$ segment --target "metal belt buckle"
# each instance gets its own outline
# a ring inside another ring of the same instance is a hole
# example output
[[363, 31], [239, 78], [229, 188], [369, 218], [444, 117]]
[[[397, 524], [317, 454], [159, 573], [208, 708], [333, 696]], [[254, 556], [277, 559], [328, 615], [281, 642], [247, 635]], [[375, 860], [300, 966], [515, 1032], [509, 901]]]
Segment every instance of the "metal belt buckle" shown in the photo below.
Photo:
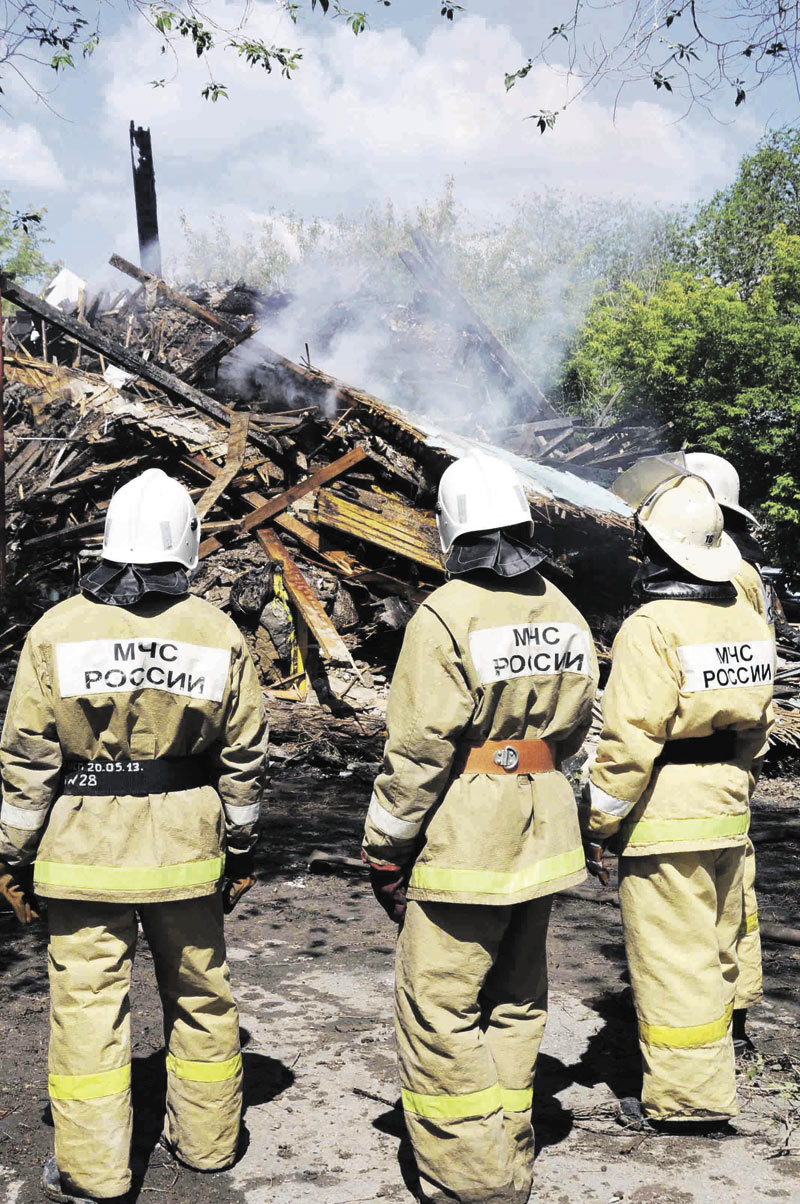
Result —
[[510, 745], [506, 745], [503, 749], [499, 750], [493, 755], [493, 762], [508, 772], [516, 769], [519, 763], [519, 755], [516, 749]]

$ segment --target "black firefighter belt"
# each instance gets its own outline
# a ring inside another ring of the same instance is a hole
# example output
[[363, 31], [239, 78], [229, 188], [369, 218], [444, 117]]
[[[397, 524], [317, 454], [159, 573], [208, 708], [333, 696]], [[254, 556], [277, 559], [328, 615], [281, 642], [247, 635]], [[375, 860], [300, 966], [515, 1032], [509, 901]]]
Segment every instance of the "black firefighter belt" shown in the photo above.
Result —
[[208, 784], [209, 780], [208, 770], [201, 757], [181, 757], [171, 759], [70, 761], [65, 764], [62, 788], [62, 794], [89, 796], [143, 796], [168, 793], [192, 789]]

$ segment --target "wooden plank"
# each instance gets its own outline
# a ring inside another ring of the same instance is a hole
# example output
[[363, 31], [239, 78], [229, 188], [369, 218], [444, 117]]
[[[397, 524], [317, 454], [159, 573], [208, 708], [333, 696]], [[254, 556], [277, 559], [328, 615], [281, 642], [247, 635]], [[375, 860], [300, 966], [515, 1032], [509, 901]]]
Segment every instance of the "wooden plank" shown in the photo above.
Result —
[[250, 330], [244, 332], [238, 327], [202, 307], [187, 296], [169, 285], [161, 278], [138, 267], [115, 253], [109, 258], [109, 264], [146, 286], [155, 287], [157, 292], [176, 306], [214, 328], [234, 342], [239, 341], [241, 336], [249, 337]]
[[539, 449], [535, 456], [535, 460], [540, 460], [548, 455], [569, 438], [573, 434], [571, 426], [569, 429], [563, 431], [552, 439], [543, 447]]
[[257, 537], [269, 558], [282, 566], [284, 582], [287, 592], [316, 639], [323, 657], [335, 663], [353, 664], [352, 657], [319, 601], [300, 570], [279, 538], [272, 530], [258, 530]]
[[432, 514], [414, 509], [393, 498], [370, 491], [349, 490], [347, 495], [332, 489], [323, 489], [318, 493], [316, 515], [319, 523], [364, 540], [417, 563], [442, 572], [442, 563], [436, 523]]
[[[212, 398], [171, 373], [146, 361], [120, 344], [74, 318], [69, 317], [7, 278], [0, 273], [5, 297], [14, 304], [42, 318], [57, 329], [71, 335], [79, 342], [115, 364], [153, 384], [169, 396], [184, 401], [227, 427], [230, 423], [231, 411]], [[256, 430], [250, 433], [252, 441], [268, 451], [272, 451], [272, 444]]]
[[[366, 452], [358, 445], [343, 456], [329, 464], [322, 467], [289, 489], [257, 508], [236, 524], [240, 532], [246, 532], [262, 525], [301, 497], [340, 475], [366, 458]], [[212, 536], [201, 543], [199, 553], [201, 559], [220, 548], [222, 544]]]
[[198, 517], [203, 518], [227, 487], [240, 472], [245, 458], [250, 415], [246, 412], [237, 412], [232, 415], [228, 445], [225, 464], [220, 469], [211, 483], [195, 505]]

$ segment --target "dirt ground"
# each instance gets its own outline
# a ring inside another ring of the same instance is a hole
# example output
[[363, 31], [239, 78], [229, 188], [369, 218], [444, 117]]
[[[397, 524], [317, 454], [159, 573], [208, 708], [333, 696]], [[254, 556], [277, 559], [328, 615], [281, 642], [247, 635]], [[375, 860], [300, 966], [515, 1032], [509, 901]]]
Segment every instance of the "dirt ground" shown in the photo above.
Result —
[[[372, 776], [365, 770], [327, 781], [276, 769], [268, 821], [259, 858], [259, 884], [228, 922], [229, 961], [241, 1014], [246, 1090], [246, 1129], [240, 1159], [230, 1171], [202, 1177], [176, 1165], [156, 1144], [161, 1125], [165, 1076], [159, 1005], [147, 945], [140, 942], [133, 985], [134, 1199], [203, 1204], [346, 1204], [382, 1200], [409, 1201], [413, 1167], [403, 1129], [391, 1025], [394, 928], [374, 903], [363, 874], [312, 876], [306, 864], [314, 847], [356, 855]], [[741, 1111], [733, 1135], [722, 1139], [643, 1135], [623, 1129], [615, 1119], [615, 1099], [638, 1092], [639, 1071], [634, 1022], [626, 990], [620, 918], [614, 890], [604, 893], [593, 883], [581, 888], [587, 899], [560, 898], [554, 908], [550, 944], [551, 1012], [538, 1070], [534, 1111], [538, 1155], [534, 1200], [556, 1204], [627, 1201], [631, 1204], [688, 1204], [729, 1199], [738, 1203], [800, 1199], [800, 948], [764, 942], [766, 998], [752, 1015], [751, 1028], [761, 1053], [741, 1068]], [[40, 1166], [53, 1147], [46, 1074], [48, 1004], [44, 929], [22, 933], [7, 914], [0, 915], [0, 1202], [22, 1204], [38, 1200]], [[797, 924], [800, 842], [781, 836], [780, 822], [796, 812], [799, 796], [796, 779], [766, 780], [755, 803], [753, 832], [768, 839], [757, 845], [761, 920]]]

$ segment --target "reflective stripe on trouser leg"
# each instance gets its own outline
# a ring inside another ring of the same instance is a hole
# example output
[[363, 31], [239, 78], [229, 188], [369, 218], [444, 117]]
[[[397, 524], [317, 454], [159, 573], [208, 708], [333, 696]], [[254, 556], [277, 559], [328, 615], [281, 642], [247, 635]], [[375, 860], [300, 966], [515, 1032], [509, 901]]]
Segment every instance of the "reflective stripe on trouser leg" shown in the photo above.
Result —
[[738, 1112], [730, 1021], [737, 975], [735, 943], [741, 916], [741, 888], [744, 849], [740, 846], [726, 849], [620, 858], [620, 898], [627, 956], [639, 1024], [639, 1039], [644, 1075], [642, 1101], [646, 1113], [652, 1118], [686, 1120], [731, 1116]]
[[145, 935], [152, 950], [164, 1012], [167, 1059], [167, 1111], [165, 1132], [181, 1160], [201, 1170], [223, 1169], [234, 1161], [239, 1138], [242, 1106], [242, 1070], [237, 1009], [232, 997], [225, 951], [221, 896], [217, 894], [196, 899], [145, 905], [140, 910]]
[[739, 969], [734, 1007], [746, 1009], [759, 1001], [763, 995], [761, 945], [758, 921], [758, 907], [755, 888], [756, 866], [753, 842], [748, 838], [745, 848], [743, 887], [743, 912], [736, 946]]
[[546, 941], [553, 896], [546, 896], [513, 906], [511, 919], [501, 941], [496, 961], [485, 983], [482, 997], [485, 1034], [500, 1081], [505, 1127], [511, 1149], [514, 1188], [523, 1196], [531, 1189], [534, 1152], [534, 1137], [531, 1116], [533, 1097], [533, 1076], [547, 1017], [547, 974]]
[[479, 995], [511, 917], [512, 908], [448, 903], [410, 902], [398, 941], [396, 963], [396, 1033], [405, 1119], [425, 1190], [447, 1190], [462, 1201], [512, 1198], [512, 1167], [510, 1146], [504, 1130], [502, 1092], [491, 1051], [481, 1027]]
[[51, 999], [51, 1025], [49, 1055], [49, 1087], [55, 1134], [55, 1153], [60, 1172], [67, 1182], [87, 1195], [100, 1198], [121, 1195], [129, 1190], [131, 1179], [129, 1164], [131, 1138], [129, 985], [137, 931], [135, 909], [129, 905], [50, 899], [48, 912], [50, 932], [48, 959]]

